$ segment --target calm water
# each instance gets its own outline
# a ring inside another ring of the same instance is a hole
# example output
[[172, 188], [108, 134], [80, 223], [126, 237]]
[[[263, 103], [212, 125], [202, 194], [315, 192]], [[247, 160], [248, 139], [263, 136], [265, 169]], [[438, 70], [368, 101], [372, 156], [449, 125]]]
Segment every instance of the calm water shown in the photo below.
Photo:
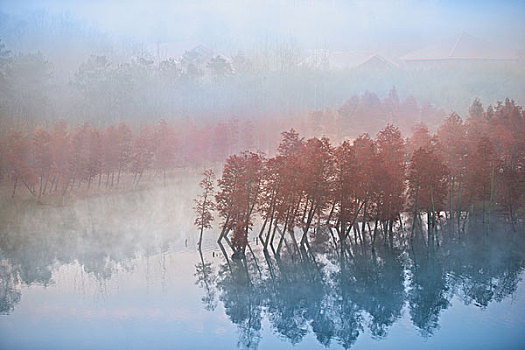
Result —
[[345, 255], [332, 248], [327, 232], [317, 234], [308, 253], [289, 246], [278, 259], [272, 252], [266, 256], [253, 239], [245, 262], [228, 260], [215, 243], [216, 231], [207, 232], [202, 253], [196, 251], [197, 234], [191, 223], [191, 186], [181, 180], [172, 187], [107, 197], [95, 197], [61, 208], [45, 206], [9, 209], [5, 206], [0, 239], [0, 349], [232, 349], [236, 348], [285, 349], [347, 348], [509, 349], [525, 348], [525, 286], [522, 281], [525, 264], [524, 231], [515, 233], [498, 228], [487, 231], [472, 229], [462, 235], [441, 233], [441, 246], [428, 246], [422, 234], [411, 240], [397, 241], [391, 246], [381, 240], [374, 253], [369, 247], [353, 246]]

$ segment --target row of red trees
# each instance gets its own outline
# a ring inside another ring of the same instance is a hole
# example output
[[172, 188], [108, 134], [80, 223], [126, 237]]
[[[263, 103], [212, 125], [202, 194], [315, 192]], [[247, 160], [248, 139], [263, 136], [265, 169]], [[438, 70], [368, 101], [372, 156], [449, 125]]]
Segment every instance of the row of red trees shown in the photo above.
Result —
[[252, 149], [258, 146], [254, 143], [253, 126], [250, 122], [241, 122], [235, 118], [226, 121], [205, 123], [199, 126], [186, 120], [176, 124], [169, 124], [162, 120], [158, 123], [137, 128], [122, 123], [103, 128], [95, 128], [86, 123], [78, 126], [70, 126], [64, 121], [57, 122], [49, 128], [36, 127], [30, 131], [13, 130], [0, 140], [0, 180], [11, 185], [13, 198], [19, 188], [24, 188], [40, 200], [42, 196], [54, 193], [65, 194], [80, 187], [89, 189], [95, 187], [112, 187], [121, 183], [122, 175], [126, 175], [127, 183], [139, 183], [145, 173], [156, 174], [164, 177], [176, 167], [195, 166], [217, 162], [222, 162], [225, 157], [242, 149]]
[[296, 243], [306, 244], [310, 232], [325, 224], [337, 232], [339, 242], [344, 242], [354, 229], [354, 239], [366, 240], [365, 230], [373, 243], [379, 230], [392, 237], [393, 226], [400, 220], [403, 212], [413, 213], [414, 221], [413, 228], [422, 224], [421, 213], [427, 213], [428, 232], [434, 232], [443, 213], [450, 222], [465, 223], [466, 219], [476, 217], [487, 223], [495, 211], [506, 215], [514, 224], [524, 207], [525, 153], [525, 112], [509, 99], [495, 107], [490, 107], [485, 111], [478, 100], [472, 106], [469, 118], [464, 122], [456, 113], [447, 117], [433, 136], [424, 125], [415, 126], [412, 137], [404, 139], [397, 127], [389, 124], [373, 139], [366, 133], [351, 141], [345, 141], [336, 147], [326, 138], [303, 139], [293, 129], [282, 134], [282, 140], [274, 157], [266, 158], [261, 154], [247, 152], [231, 156], [226, 160], [216, 196], [216, 209], [223, 222], [219, 242], [225, 239], [237, 254], [244, 253], [248, 234], [257, 214], [261, 217], [262, 226], [259, 236], [265, 248], [273, 245], [277, 232], [279, 252], [287, 234]]
[[99, 188], [102, 184], [107, 187], [119, 184], [123, 173], [132, 174], [134, 183], [138, 183], [145, 171], [153, 169], [164, 173], [175, 166], [176, 139], [174, 130], [163, 121], [152, 127], [147, 126], [134, 134], [126, 124], [113, 125], [103, 130], [92, 128], [86, 123], [70, 131], [65, 122], [61, 121], [53, 125], [51, 132], [37, 126], [30, 134], [13, 130], [1, 144], [1, 175], [12, 183], [12, 196], [14, 196], [18, 187], [22, 185], [39, 199], [44, 195], [57, 192], [63, 194], [78, 187], [83, 183], [89, 188], [95, 183]]
[[0, 137], [0, 179], [11, 184], [13, 197], [19, 188], [23, 187], [39, 199], [50, 193], [66, 193], [81, 186], [91, 189], [94, 181], [98, 187], [120, 184], [121, 174], [132, 175], [135, 183], [139, 182], [145, 173], [165, 174], [175, 167], [186, 166], [201, 166], [223, 161], [226, 157], [242, 150], [261, 150], [270, 154], [279, 142], [279, 131], [293, 127], [307, 135], [329, 135], [334, 139], [357, 135], [356, 130], [374, 132], [387, 121], [392, 121], [401, 127], [424, 115], [425, 120], [433, 121], [442, 112], [419, 108], [414, 98], [409, 97], [400, 103], [396, 90], [392, 89], [388, 97], [381, 101], [375, 94], [367, 92], [361, 96], [353, 96], [338, 109], [277, 116], [256, 120], [231, 118], [227, 120], [202, 120], [198, 123], [185, 119], [169, 124], [163, 121], [156, 124], [139, 127], [122, 123], [103, 128], [96, 128], [87, 124], [72, 126], [62, 121], [48, 127], [37, 127], [31, 130], [15, 130]]

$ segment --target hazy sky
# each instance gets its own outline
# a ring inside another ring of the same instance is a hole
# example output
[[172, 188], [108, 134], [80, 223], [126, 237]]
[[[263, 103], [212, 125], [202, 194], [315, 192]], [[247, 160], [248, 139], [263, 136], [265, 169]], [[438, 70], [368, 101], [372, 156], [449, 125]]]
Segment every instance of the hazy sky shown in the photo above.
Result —
[[462, 31], [487, 39], [517, 46], [525, 40], [525, 1], [466, 1], [456, 0], [438, 1], [394, 0], [384, 1], [356, 0], [193, 0], [189, 1], [89, 0], [56, 0], [46, 1], [2, 0], [0, 8], [2, 12], [19, 16], [43, 9], [52, 15], [67, 15], [112, 36], [129, 38], [145, 43], [177, 41], [197, 41], [222, 50], [256, 46], [265, 42], [288, 41], [305, 48], [359, 49], [401, 53], [419, 47], [426, 42], [454, 35]]

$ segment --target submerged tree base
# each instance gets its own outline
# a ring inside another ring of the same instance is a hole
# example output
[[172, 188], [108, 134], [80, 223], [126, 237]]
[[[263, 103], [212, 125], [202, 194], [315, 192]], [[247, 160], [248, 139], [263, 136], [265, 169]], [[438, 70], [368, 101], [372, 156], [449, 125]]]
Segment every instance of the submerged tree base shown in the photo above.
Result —
[[244, 252], [240, 251], [236, 251], [232, 254], [231, 258], [234, 260], [241, 260], [246, 258], [244, 257], [246, 257]]

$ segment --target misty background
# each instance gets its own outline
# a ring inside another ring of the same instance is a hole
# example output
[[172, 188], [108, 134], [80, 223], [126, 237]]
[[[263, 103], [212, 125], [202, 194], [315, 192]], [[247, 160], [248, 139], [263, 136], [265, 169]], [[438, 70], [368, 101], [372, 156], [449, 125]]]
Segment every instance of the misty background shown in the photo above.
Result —
[[63, 119], [78, 123], [87, 121], [96, 126], [122, 121], [135, 123], [163, 119], [170, 121], [190, 118], [195, 121], [211, 119], [276, 117], [341, 107], [351, 96], [369, 91], [384, 99], [394, 86], [402, 100], [411, 94], [421, 103], [428, 103], [449, 113], [455, 111], [463, 115], [476, 97], [486, 106], [510, 96], [519, 104], [525, 103], [524, 24], [525, 4], [520, 1], [406, 1], [236, 0], [216, 1], [193, 1], [1, 1], [0, 7], [0, 121], [4, 130]]

